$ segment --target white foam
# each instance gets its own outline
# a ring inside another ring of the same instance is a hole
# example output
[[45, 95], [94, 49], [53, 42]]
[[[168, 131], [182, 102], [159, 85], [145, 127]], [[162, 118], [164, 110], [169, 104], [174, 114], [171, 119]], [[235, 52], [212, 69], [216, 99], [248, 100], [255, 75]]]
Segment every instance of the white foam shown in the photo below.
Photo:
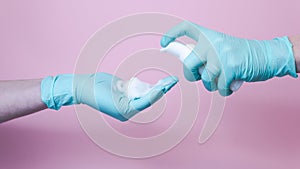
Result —
[[136, 77], [132, 77], [128, 82], [127, 89], [127, 95], [129, 99], [132, 99], [139, 98], [147, 94], [153, 87], [153, 85], [147, 83], [142, 81]]

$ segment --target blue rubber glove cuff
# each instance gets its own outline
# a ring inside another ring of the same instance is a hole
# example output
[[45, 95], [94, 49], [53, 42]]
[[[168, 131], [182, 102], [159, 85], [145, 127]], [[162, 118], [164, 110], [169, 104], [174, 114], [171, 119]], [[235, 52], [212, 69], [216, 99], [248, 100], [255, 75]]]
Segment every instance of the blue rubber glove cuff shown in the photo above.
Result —
[[[48, 108], [58, 110], [63, 106], [75, 104], [77, 104], [76, 99], [72, 96], [74, 96], [73, 91], [73, 83], [74, 75], [72, 74], [64, 74], [52, 77], [54, 76], [49, 76], [43, 79], [41, 83], [41, 98], [42, 100]], [[65, 87], [60, 87], [63, 86]]]
[[[280, 77], [287, 75], [289, 75], [295, 78], [299, 77], [298, 76], [296, 70], [296, 64], [295, 59], [292, 48], [293, 46], [286, 35], [283, 37], [273, 39], [276, 41], [280, 41], [286, 44], [287, 48], [286, 54], [288, 55], [286, 56], [282, 55], [281, 57], [277, 57], [278, 68], [276, 69], [278, 70], [275, 74], [275, 76]], [[278, 51], [272, 51], [272, 53], [280, 53], [279, 51], [284, 49], [274, 47], [271, 49], [276, 50], [280, 50]], [[285, 58], [287, 57], [288, 59]]]

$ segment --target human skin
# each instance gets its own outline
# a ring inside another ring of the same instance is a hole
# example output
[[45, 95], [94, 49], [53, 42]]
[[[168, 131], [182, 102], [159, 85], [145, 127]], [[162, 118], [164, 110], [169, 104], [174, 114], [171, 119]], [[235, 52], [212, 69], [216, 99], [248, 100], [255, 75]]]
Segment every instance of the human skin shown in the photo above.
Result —
[[42, 102], [41, 97], [41, 93], [40, 86], [42, 79], [34, 79], [30, 80], [20, 80], [4, 81], [0, 81], [0, 122], [2, 122], [10, 120], [19, 117], [27, 115], [46, 109], [48, 107]]

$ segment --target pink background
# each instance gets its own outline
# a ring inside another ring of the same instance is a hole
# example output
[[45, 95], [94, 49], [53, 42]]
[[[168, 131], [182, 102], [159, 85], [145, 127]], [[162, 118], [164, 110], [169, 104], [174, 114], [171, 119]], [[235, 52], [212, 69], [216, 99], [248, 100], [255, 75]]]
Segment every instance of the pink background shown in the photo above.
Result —
[[[276, 78], [266, 82], [244, 85], [239, 92], [227, 99], [224, 116], [218, 130], [208, 142], [202, 145], [197, 142], [200, 130], [203, 123], [204, 115], [200, 115], [190, 133], [181, 143], [170, 151], [154, 158], [142, 159], [126, 159], [111, 154], [96, 146], [86, 135], [81, 128], [78, 121], [73, 107], [65, 107], [58, 112], [46, 110], [39, 113], [5, 123], [0, 125], [0, 168], [74, 168], [204, 168], [208, 169], [223, 168], [279, 169], [284, 168], [295, 169], [300, 167], [300, 117], [299, 110], [300, 80], [285, 77], [280, 79]], [[200, 24], [226, 33], [245, 38], [268, 39], [278, 36], [299, 34], [300, 28], [299, 16], [300, 8], [300, 0], [294, 0], [287, 1], [257, 0], [248, 1], [242, 0], [226, 0], [222, 1], [212, 0], [187, 0], [166, 2], [157, 0], [147, 1], [138, 0], [134, 1], [61, 1], [57, 0], [47, 1], [28, 0], [24, 1], [11, 0], [0, 2], [0, 19], [1, 23], [0, 32], [0, 79], [12, 80], [44, 77], [50, 75], [73, 72], [76, 59], [82, 47], [88, 38], [98, 29], [111, 21], [129, 14], [144, 12], [160, 12], [172, 14]], [[209, 107], [211, 94], [205, 91], [200, 82], [201, 106], [205, 112]], [[154, 127], [160, 131], [160, 126], [164, 127], [163, 123], [159, 123]], [[151, 128], [146, 128], [151, 134]]]

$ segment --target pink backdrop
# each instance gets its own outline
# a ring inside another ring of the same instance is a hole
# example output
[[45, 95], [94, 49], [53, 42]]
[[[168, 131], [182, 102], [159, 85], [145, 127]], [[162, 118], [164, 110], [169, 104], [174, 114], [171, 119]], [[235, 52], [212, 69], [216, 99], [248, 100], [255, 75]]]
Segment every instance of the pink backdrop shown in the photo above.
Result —
[[[197, 141], [204, 117], [200, 115], [190, 133], [179, 145], [166, 153], [152, 158], [136, 160], [118, 157], [103, 150], [95, 145], [86, 135], [81, 128], [78, 121], [73, 107], [65, 107], [58, 112], [46, 110], [39, 113], [5, 123], [0, 125], [0, 168], [74, 168], [181, 168], [204, 168], [208, 169], [223, 168], [279, 169], [283, 168], [296, 169], [300, 168], [300, 117], [299, 110], [300, 80], [286, 77], [280, 79], [276, 78], [266, 82], [245, 85], [233, 96], [227, 99], [224, 116], [218, 130], [206, 144], [199, 145]], [[300, 34], [300, 0], [294, 0], [287, 1], [257, 0], [248, 1], [242, 0], [226, 0], [222, 1], [212, 0], [194, 0], [172, 1], [168, 2], [155, 0], [149, 1], [82, 1], [37, 1], [31, 0], [23, 1], [11, 0], [0, 2], [0, 50], [0, 79], [12, 80], [44, 77], [50, 75], [73, 72], [76, 59], [82, 47], [88, 38], [97, 30], [109, 22], [123, 16], [135, 13], [148, 12], [160, 12], [172, 14], [217, 30], [244, 38], [268, 39], [277, 36]], [[200, 82], [202, 106], [205, 111], [210, 103], [211, 94], [205, 91]], [[163, 126], [162, 122], [155, 126], [156, 130]]]

